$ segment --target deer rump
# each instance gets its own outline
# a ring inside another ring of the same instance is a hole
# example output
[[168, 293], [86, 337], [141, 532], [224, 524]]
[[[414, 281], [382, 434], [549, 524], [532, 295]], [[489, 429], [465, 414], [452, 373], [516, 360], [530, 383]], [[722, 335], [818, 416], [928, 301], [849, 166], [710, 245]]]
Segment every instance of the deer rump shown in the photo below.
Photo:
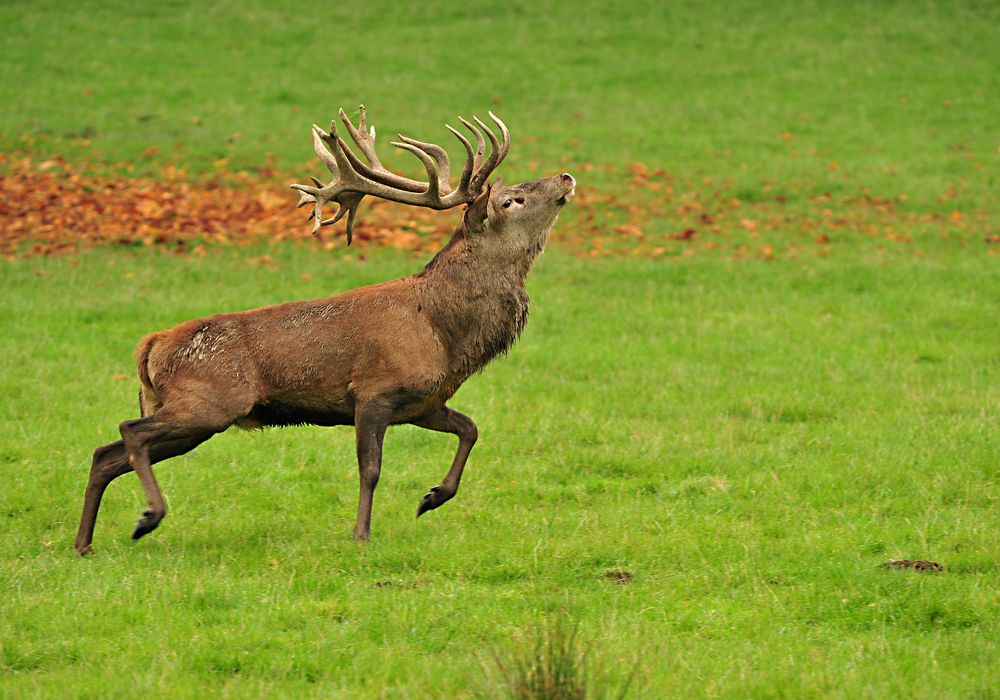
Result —
[[[347, 212], [349, 233], [357, 205], [366, 194], [436, 209], [469, 204], [450, 242], [418, 274], [322, 299], [293, 302], [193, 320], [143, 338], [136, 351], [141, 418], [120, 423], [121, 440], [95, 449], [74, 548], [81, 554], [90, 552], [98, 510], [106, 486], [119, 475], [135, 470], [148, 503], [131, 536], [136, 540], [157, 528], [166, 513], [165, 503], [151, 468], [155, 463], [183, 454], [234, 424], [247, 429], [298, 424], [355, 425], [360, 488], [355, 538], [369, 538], [373, 496], [381, 470], [383, 438], [389, 424], [407, 423], [458, 436], [459, 445], [448, 473], [418, 502], [418, 517], [453, 498], [478, 432], [473, 420], [445, 405], [462, 383], [513, 344], [527, 320], [528, 304], [525, 281], [559, 213], [575, 190], [575, 180], [567, 173], [508, 187], [485, 181], [507, 153], [510, 138], [505, 124], [491, 114], [501, 131], [502, 142], [478, 119], [493, 148], [484, 160], [485, 137], [473, 124], [462, 121], [476, 135], [477, 149], [453, 129], [468, 153], [458, 187], [450, 188], [448, 154], [440, 147], [402, 137], [397, 145], [418, 155], [428, 171], [428, 182], [408, 180], [385, 171], [374, 152], [375, 129], [366, 130], [363, 106], [357, 129], [341, 110], [341, 118], [368, 163], [362, 163], [331, 126], [331, 134], [314, 127], [314, 147], [335, 178], [328, 185], [314, 179], [316, 187], [294, 185], [302, 194], [299, 204], [312, 203], [316, 226], [333, 224]], [[331, 200], [341, 206], [334, 218], [322, 219], [322, 206]]]

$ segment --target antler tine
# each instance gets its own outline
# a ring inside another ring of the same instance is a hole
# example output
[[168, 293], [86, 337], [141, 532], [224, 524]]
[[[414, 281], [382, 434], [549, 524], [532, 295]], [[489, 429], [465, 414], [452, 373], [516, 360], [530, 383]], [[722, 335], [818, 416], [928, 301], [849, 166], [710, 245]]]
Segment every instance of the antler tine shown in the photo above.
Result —
[[[350, 245], [352, 241], [352, 235], [357, 213], [357, 204], [356, 204], [348, 209], [348, 216], [346, 226], [346, 234], [347, 244]], [[358, 197], [358, 202], [359, 204], [363, 195]]]
[[463, 145], [467, 153], [467, 158], [459, 184], [458, 189], [463, 191], [468, 189], [473, 171], [475, 156], [470, 142], [459, 132], [451, 126], [446, 124], [446, 126], [460, 141]]
[[[300, 208], [306, 204], [310, 203], [314, 203], [316, 200], [314, 196], [305, 192], [300, 192], [300, 201], [296, 204], [296, 208]], [[314, 217], [314, 212], [310, 214], [310, 218]]]
[[450, 159], [446, 150], [438, 145], [419, 141], [398, 133], [399, 139], [404, 142], [419, 149], [434, 158], [437, 164], [437, 177], [440, 191], [446, 193], [451, 192], [450, 181]]
[[314, 149], [317, 155], [330, 171], [335, 178], [339, 173], [339, 168], [333, 154], [326, 148], [324, 136], [325, 132], [318, 126], [314, 124], [312, 129]]
[[505, 159], [509, 151], [511, 141], [510, 140], [510, 134], [508, 129], [504, 122], [489, 110], [488, 114], [491, 118], [499, 127], [501, 131], [502, 141], [500, 155], [499, 154], [497, 165]]
[[[358, 129], [363, 132], [366, 132], [368, 128], [366, 121], [366, 108], [362, 103], [359, 107], [359, 124]], [[373, 140], [375, 136], [374, 125], [371, 128], [371, 136]], [[343, 109], [341, 107], [339, 112], [343, 113]]]
[[336, 161], [339, 172], [334, 172], [335, 176], [339, 174], [343, 177], [347, 176], [353, 171], [351, 162], [347, 155], [350, 150], [339, 134], [335, 122], [331, 120], [330, 133], [325, 132], [320, 128], [319, 135], [321, 139], [333, 148], [333, 156]]
[[351, 137], [363, 153], [373, 168], [381, 168], [382, 165], [375, 151], [374, 146], [375, 136], [374, 125], [369, 133], [366, 127], [366, 112], [365, 108], [362, 104], [359, 108], [359, 127], [355, 127], [348, 116], [341, 107], [339, 111], [339, 115]]
[[477, 146], [474, 157], [473, 170], [476, 171], [479, 169], [482, 159], [482, 157], [485, 153], [485, 140], [481, 132], [472, 124], [463, 118], [459, 117], [460, 121], [475, 135], [477, 142]]
[[[425, 192], [431, 197], [437, 197], [440, 193], [441, 189], [440, 184], [438, 162], [420, 147], [419, 147], [405, 140], [398, 142], [391, 142], [391, 145], [409, 151], [418, 157], [424, 165], [428, 175], [428, 180]], [[401, 135], [398, 135], [400, 139], [407, 139]], [[432, 203], [427, 206], [433, 206]]]
[[488, 126], [476, 116], [473, 116], [475, 121], [486, 133], [490, 141], [491, 147], [491, 152], [485, 163], [474, 174], [470, 186], [472, 190], [477, 191], [482, 187], [486, 180], [499, 163], [501, 158], [501, 146], [496, 136]]

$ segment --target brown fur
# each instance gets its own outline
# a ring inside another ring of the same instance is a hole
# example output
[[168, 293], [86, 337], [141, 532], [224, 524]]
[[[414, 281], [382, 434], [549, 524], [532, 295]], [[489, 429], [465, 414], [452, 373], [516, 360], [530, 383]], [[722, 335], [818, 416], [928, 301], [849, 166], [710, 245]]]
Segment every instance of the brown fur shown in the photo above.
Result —
[[459, 436], [459, 448], [447, 477], [420, 501], [418, 516], [453, 497], [477, 433], [473, 420], [445, 406], [460, 384], [513, 344], [526, 324], [529, 300], [523, 285], [574, 182], [565, 174], [508, 188], [493, 187], [470, 204], [454, 237], [423, 270], [415, 275], [321, 299], [294, 302], [194, 320], [144, 337], [136, 349], [142, 418], [120, 424], [122, 440], [96, 450], [75, 547], [81, 554], [89, 550], [102, 493], [111, 479], [134, 469], [140, 477], [149, 504], [132, 537], [137, 538], [155, 529], [166, 512], [150, 465], [184, 452], [234, 424], [246, 428], [296, 424], [355, 425], [362, 490], [354, 536], [364, 540], [369, 535], [371, 503], [381, 466], [382, 439], [388, 424], [410, 423]]

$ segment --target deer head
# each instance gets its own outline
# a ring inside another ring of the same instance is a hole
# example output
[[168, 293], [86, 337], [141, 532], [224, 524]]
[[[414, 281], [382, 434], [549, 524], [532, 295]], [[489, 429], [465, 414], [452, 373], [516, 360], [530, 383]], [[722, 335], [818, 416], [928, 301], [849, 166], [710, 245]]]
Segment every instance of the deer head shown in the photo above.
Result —
[[555, 221], [562, 208], [575, 193], [575, 179], [568, 172], [555, 176], [531, 181], [505, 188], [501, 179], [489, 186], [470, 204], [463, 217], [463, 228], [470, 243], [495, 259], [522, 259], [530, 251], [540, 252]]

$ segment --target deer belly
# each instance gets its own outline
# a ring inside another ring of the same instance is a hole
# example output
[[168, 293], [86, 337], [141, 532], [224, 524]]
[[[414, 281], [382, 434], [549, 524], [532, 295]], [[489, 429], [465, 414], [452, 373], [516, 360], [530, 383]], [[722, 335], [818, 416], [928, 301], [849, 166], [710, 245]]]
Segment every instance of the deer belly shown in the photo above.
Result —
[[253, 429], [274, 426], [286, 426], [307, 424], [324, 426], [351, 425], [355, 422], [353, 408], [348, 405], [319, 407], [302, 406], [283, 404], [279, 402], [270, 402], [255, 405], [247, 416], [236, 421], [237, 426], [247, 429]]

